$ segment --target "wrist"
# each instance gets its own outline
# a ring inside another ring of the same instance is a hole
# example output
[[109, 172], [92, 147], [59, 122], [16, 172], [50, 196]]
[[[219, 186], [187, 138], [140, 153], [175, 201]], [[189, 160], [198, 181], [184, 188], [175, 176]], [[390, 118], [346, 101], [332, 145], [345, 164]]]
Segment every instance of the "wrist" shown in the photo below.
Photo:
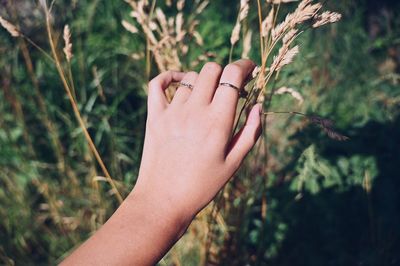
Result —
[[170, 197], [153, 192], [149, 188], [148, 190], [138, 186], [135, 187], [126, 199], [125, 203], [129, 209], [133, 209], [138, 210], [148, 217], [145, 219], [156, 226], [163, 228], [164, 232], [170, 234], [174, 238], [174, 242], [178, 240], [185, 232], [195, 216], [178, 207], [174, 201]]

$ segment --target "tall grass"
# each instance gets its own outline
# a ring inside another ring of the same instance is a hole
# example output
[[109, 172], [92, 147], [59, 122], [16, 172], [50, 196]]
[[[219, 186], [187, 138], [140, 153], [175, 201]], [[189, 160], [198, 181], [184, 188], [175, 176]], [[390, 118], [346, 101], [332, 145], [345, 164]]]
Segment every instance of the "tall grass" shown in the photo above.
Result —
[[[382, 163], [379, 156], [357, 147], [357, 139], [369, 120], [396, 121], [398, 101], [395, 86], [396, 78], [388, 79], [376, 70], [381, 57], [368, 53], [370, 46], [368, 37], [362, 27], [362, 13], [352, 12], [362, 4], [345, 4], [324, 3], [333, 10], [340, 10], [346, 19], [337, 25], [314, 28], [339, 20], [340, 14], [323, 11], [321, 4], [309, 1], [240, 1], [231, 8], [221, 1], [140, 1], [117, 2], [111, 1], [76, 1], [66, 4], [60, 2], [33, 4], [7, 1], [4, 13], [0, 11], [3, 38], [0, 42], [2, 77], [0, 131], [0, 200], [3, 207], [0, 213], [0, 261], [4, 264], [55, 263], [97, 229], [115, 209], [134, 184], [139, 163], [144, 127], [146, 82], [159, 72], [168, 69], [182, 70], [199, 69], [205, 61], [214, 60], [224, 64], [242, 57], [249, 57], [259, 64], [238, 107], [237, 128], [243, 121], [244, 115], [253, 103], [262, 102], [264, 107], [263, 136], [240, 170], [216, 200], [198, 216], [183, 238], [159, 264], [164, 265], [260, 264], [289, 265], [295, 260], [317, 265], [330, 260], [336, 263], [365, 261], [365, 257], [355, 258], [340, 249], [341, 243], [325, 244], [330, 248], [335, 248], [338, 255], [333, 261], [329, 254], [321, 257], [313, 246], [314, 240], [306, 239], [301, 230], [309, 232], [323, 223], [330, 224], [339, 211], [332, 205], [347, 206], [341, 199], [351, 200], [356, 203], [346, 215], [359, 214], [359, 226], [371, 245], [362, 250], [380, 248], [385, 256], [375, 255], [371, 261], [382, 262], [395, 257], [396, 231], [392, 223], [386, 223], [395, 234], [389, 237], [381, 228], [376, 198], [380, 197], [374, 185], [382, 176]], [[323, 243], [333, 238], [332, 230], [327, 228], [313, 238]], [[325, 117], [331, 118], [352, 138], [347, 142], [332, 142], [346, 139], [334, 129], [333, 122]], [[336, 236], [339, 240], [355, 241], [360, 236], [351, 234]], [[173, 98], [174, 88], [169, 88], [168, 97]], [[397, 77], [392, 67], [389, 77]], [[389, 211], [387, 217], [398, 217]], [[307, 217], [308, 228], [302, 217]], [[374, 129], [384, 131], [383, 126]]]

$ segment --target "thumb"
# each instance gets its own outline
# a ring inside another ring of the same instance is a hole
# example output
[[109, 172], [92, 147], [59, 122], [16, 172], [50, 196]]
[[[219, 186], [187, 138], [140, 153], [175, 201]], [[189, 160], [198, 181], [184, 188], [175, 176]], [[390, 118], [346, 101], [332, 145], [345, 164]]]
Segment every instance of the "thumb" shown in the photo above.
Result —
[[254, 145], [258, 139], [260, 135], [261, 131], [261, 104], [255, 104], [248, 115], [245, 125], [241, 128], [239, 132], [234, 135], [229, 146], [229, 151], [226, 158], [226, 162], [230, 165], [232, 165], [236, 168], [238, 168], [245, 157]]

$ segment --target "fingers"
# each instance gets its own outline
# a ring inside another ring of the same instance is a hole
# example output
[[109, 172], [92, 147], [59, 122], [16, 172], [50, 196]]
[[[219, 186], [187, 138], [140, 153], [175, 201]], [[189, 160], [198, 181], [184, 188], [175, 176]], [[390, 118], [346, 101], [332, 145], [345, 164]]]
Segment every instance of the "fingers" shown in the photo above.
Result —
[[256, 104], [252, 109], [249, 114], [247, 118], [246, 122], [242, 129], [235, 135], [231, 141], [226, 158], [226, 162], [236, 170], [240, 165], [242, 161], [254, 145], [259, 137], [261, 132], [261, 104]]
[[219, 81], [222, 70], [222, 68], [218, 63], [210, 62], [205, 64], [199, 74], [197, 80], [196, 85], [193, 90], [192, 94], [189, 100], [190, 101], [195, 104], [208, 105], [211, 101], [213, 97]]
[[191, 71], [193, 72], [188, 72], [183, 78], [181, 82], [185, 84], [193, 86], [190, 88], [187, 86], [180, 85], [177, 90], [171, 103], [172, 104], [178, 104], [186, 102], [189, 97], [191, 94], [195, 84], [198, 77], [198, 73]]
[[160, 74], [153, 79], [149, 82], [148, 97], [148, 109], [149, 115], [151, 114], [160, 112], [168, 106], [168, 102], [165, 95], [165, 89], [167, 89], [171, 82], [178, 82], [182, 80], [185, 74], [185, 73], [181, 72], [171, 71], [167, 71]]
[[[221, 117], [221, 121], [225, 123], [223, 126], [227, 134], [231, 133], [235, 117], [238, 99], [239, 97], [239, 91], [236, 89], [226, 85], [220, 85], [216, 90], [212, 105], [216, 110]], [[242, 59], [237, 61], [226, 66], [221, 76], [220, 83], [228, 83], [240, 89], [245, 85], [244, 83], [249, 75], [254, 70], [255, 64], [250, 60]]]

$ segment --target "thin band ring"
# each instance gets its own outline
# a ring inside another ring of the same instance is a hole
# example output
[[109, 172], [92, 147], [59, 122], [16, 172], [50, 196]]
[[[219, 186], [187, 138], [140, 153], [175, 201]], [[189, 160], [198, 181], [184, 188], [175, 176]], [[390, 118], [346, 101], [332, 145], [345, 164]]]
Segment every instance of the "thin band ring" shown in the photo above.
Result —
[[218, 84], [221, 86], [226, 86], [234, 89], [238, 91], [240, 97], [245, 98], [247, 96], [247, 92], [244, 90], [230, 83], [226, 82], [222, 82]]
[[230, 83], [224, 82], [219, 83], [220, 86], [227, 86], [232, 88], [238, 91], [239, 93], [241, 90], [241, 89], [234, 85]]
[[193, 90], [194, 86], [192, 84], [183, 82], [180, 82], [180, 85], [188, 88], [191, 90]]

